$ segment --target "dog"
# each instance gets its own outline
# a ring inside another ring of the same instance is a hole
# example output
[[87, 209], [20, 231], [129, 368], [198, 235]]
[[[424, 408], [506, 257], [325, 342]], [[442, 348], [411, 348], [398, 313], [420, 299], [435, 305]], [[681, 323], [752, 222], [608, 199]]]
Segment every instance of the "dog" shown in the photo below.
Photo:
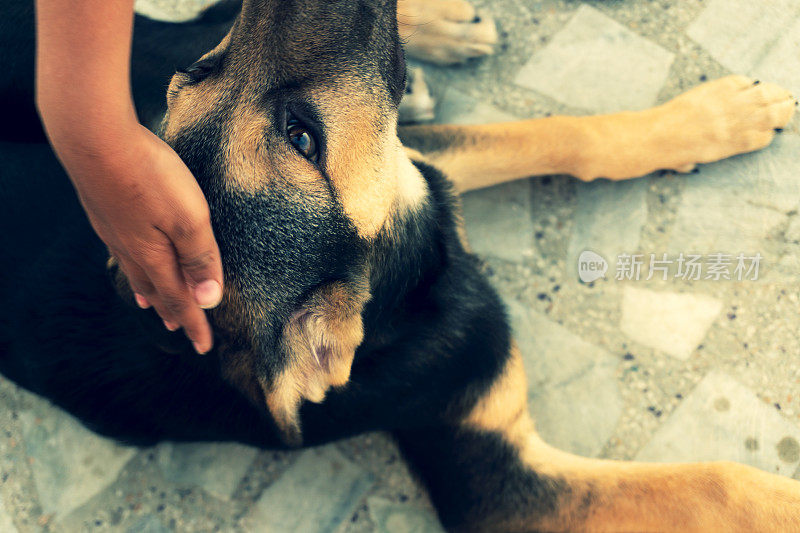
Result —
[[[2, 290], [6, 297], [0, 329], [0, 370], [20, 385], [55, 402], [101, 434], [141, 445], [164, 440], [233, 440], [273, 449], [312, 446], [368, 431], [391, 431], [404, 457], [428, 491], [443, 526], [454, 531], [680, 530], [685, 531], [800, 531], [800, 483], [734, 463], [648, 464], [580, 458], [551, 448], [538, 437], [527, 409], [525, 373], [501, 300], [484, 275], [481, 261], [469, 252], [459, 220], [458, 193], [532, 175], [569, 174], [583, 180], [634, 178], [658, 169], [692, 170], [694, 165], [765, 147], [794, 114], [795, 102], [783, 88], [737, 76], [711, 81], [649, 111], [591, 117], [552, 117], [499, 125], [465, 126], [432, 125], [397, 128], [397, 109], [404, 92], [406, 71], [395, 0], [244, 0], [241, 7], [224, 2], [193, 23], [174, 25], [138, 20], [134, 56], [134, 94], [146, 120], [154, 120], [159, 82], [172, 61], [194, 53], [200, 58], [170, 78], [161, 133], [193, 172], [207, 198], [224, 265], [226, 286], [222, 304], [208, 313], [217, 337], [213, 353], [198, 357], [180, 333], [166, 332], [153, 311], [137, 309], [124, 274], [95, 238], [52, 152], [42, 143], [24, 77], [31, 65], [4, 66], [3, 93], [17, 95], [15, 124], [4, 127], [2, 149]], [[3, 6], [3, 50], [10, 42], [23, 60], [32, 24], [30, 4], [16, 0]]]

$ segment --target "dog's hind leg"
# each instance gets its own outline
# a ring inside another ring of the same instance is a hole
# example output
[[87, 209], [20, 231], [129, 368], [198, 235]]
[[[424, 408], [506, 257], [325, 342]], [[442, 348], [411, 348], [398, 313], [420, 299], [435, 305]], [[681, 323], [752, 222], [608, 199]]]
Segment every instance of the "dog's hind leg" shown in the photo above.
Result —
[[763, 148], [771, 142], [777, 130], [787, 125], [795, 110], [795, 100], [789, 92], [773, 84], [756, 82], [741, 76], [729, 76], [697, 87], [660, 106], [644, 111], [585, 117], [554, 117], [488, 125], [462, 126], [438, 125], [402, 127], [397, 131], [405, 146], [421, 153], [428, 162], [442, 170], [462, 192], [534, 175], [569, 174], [587, 181], [601, 177], [617, 180], [638, 177], [659, 169], [672, 169], [683, 172], [691, 171], [696, 164], [710, 162]]
[[428, 488], [443, 524], [449, 529], [459, 531], [762, 531], [800, 531], [800, 483], [735, 463], [657, 464], [631, 463], [580, 458], [551, 448], [537, 436], [527, 412], [527, 390], [521, 356], [513, 349], [502, 373], [466, 416], [452, 425], [396, 432], [401, 448]]

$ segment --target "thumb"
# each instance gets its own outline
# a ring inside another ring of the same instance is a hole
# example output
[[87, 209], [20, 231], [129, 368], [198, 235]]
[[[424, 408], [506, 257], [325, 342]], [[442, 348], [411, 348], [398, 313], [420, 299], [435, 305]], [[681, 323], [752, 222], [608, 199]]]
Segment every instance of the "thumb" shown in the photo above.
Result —
[[223, 285], [223, 275], [219, 249], [213, 234], [210, 222], [206, 216], [190, 223], [186, 226], [179, 228], [171, 238], [177, 253], [177, 258], [187, 283], [191, 286], [194, 298], [198, 305], [203, 308], [213, 308], [221, 302]]

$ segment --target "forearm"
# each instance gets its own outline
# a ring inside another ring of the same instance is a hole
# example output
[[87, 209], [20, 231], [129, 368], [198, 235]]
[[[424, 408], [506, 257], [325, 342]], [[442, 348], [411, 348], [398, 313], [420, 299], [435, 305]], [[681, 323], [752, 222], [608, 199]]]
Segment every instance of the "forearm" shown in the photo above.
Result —
[[130, 89], [130, 54], [132, 34], [133, 0], [36, 0], [37, 29], [36, 84], [37, 105], [51, 140], [57, 145], [65, 136], [74, 139], [80, 138], [90, 142], [110, 133], [99, 126], [107, 124], [130, 124], [136, 120]]

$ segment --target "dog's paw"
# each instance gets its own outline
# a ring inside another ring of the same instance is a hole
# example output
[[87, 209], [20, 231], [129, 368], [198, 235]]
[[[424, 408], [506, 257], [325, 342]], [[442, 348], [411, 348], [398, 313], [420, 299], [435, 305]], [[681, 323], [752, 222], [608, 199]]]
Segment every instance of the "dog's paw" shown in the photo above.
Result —
[[424, 78], [424, 71], [420, 68], [408, 68], [407, 79], [405, 92], [398, 109], [398, 121], [402, 124], [425, 122], [433, 120], [435, 102], [429, 90]]
[[463, 63], [469, 59], [492, 54], [497, 40], [497, 34], [494, 20], [482, 14], [478, 14], [473, 6], [464, 0], [398, 0], [398, 29], [408, 55], [414, 58], [442, 65]]
[[682, 137], [680, 156], [667, 167], [682, 172], [689, 172], [699, 163], [708, 163], [735, 155], [754, 151], [766, 147], [791, 119], [796, 109], [796, 101], [790, 92], [775, 84], [761, 82], [742, 76], [729, 76], [699, 86], [677, 97], [662, 107], [667, 121], [674, 130], [674, 135]]

